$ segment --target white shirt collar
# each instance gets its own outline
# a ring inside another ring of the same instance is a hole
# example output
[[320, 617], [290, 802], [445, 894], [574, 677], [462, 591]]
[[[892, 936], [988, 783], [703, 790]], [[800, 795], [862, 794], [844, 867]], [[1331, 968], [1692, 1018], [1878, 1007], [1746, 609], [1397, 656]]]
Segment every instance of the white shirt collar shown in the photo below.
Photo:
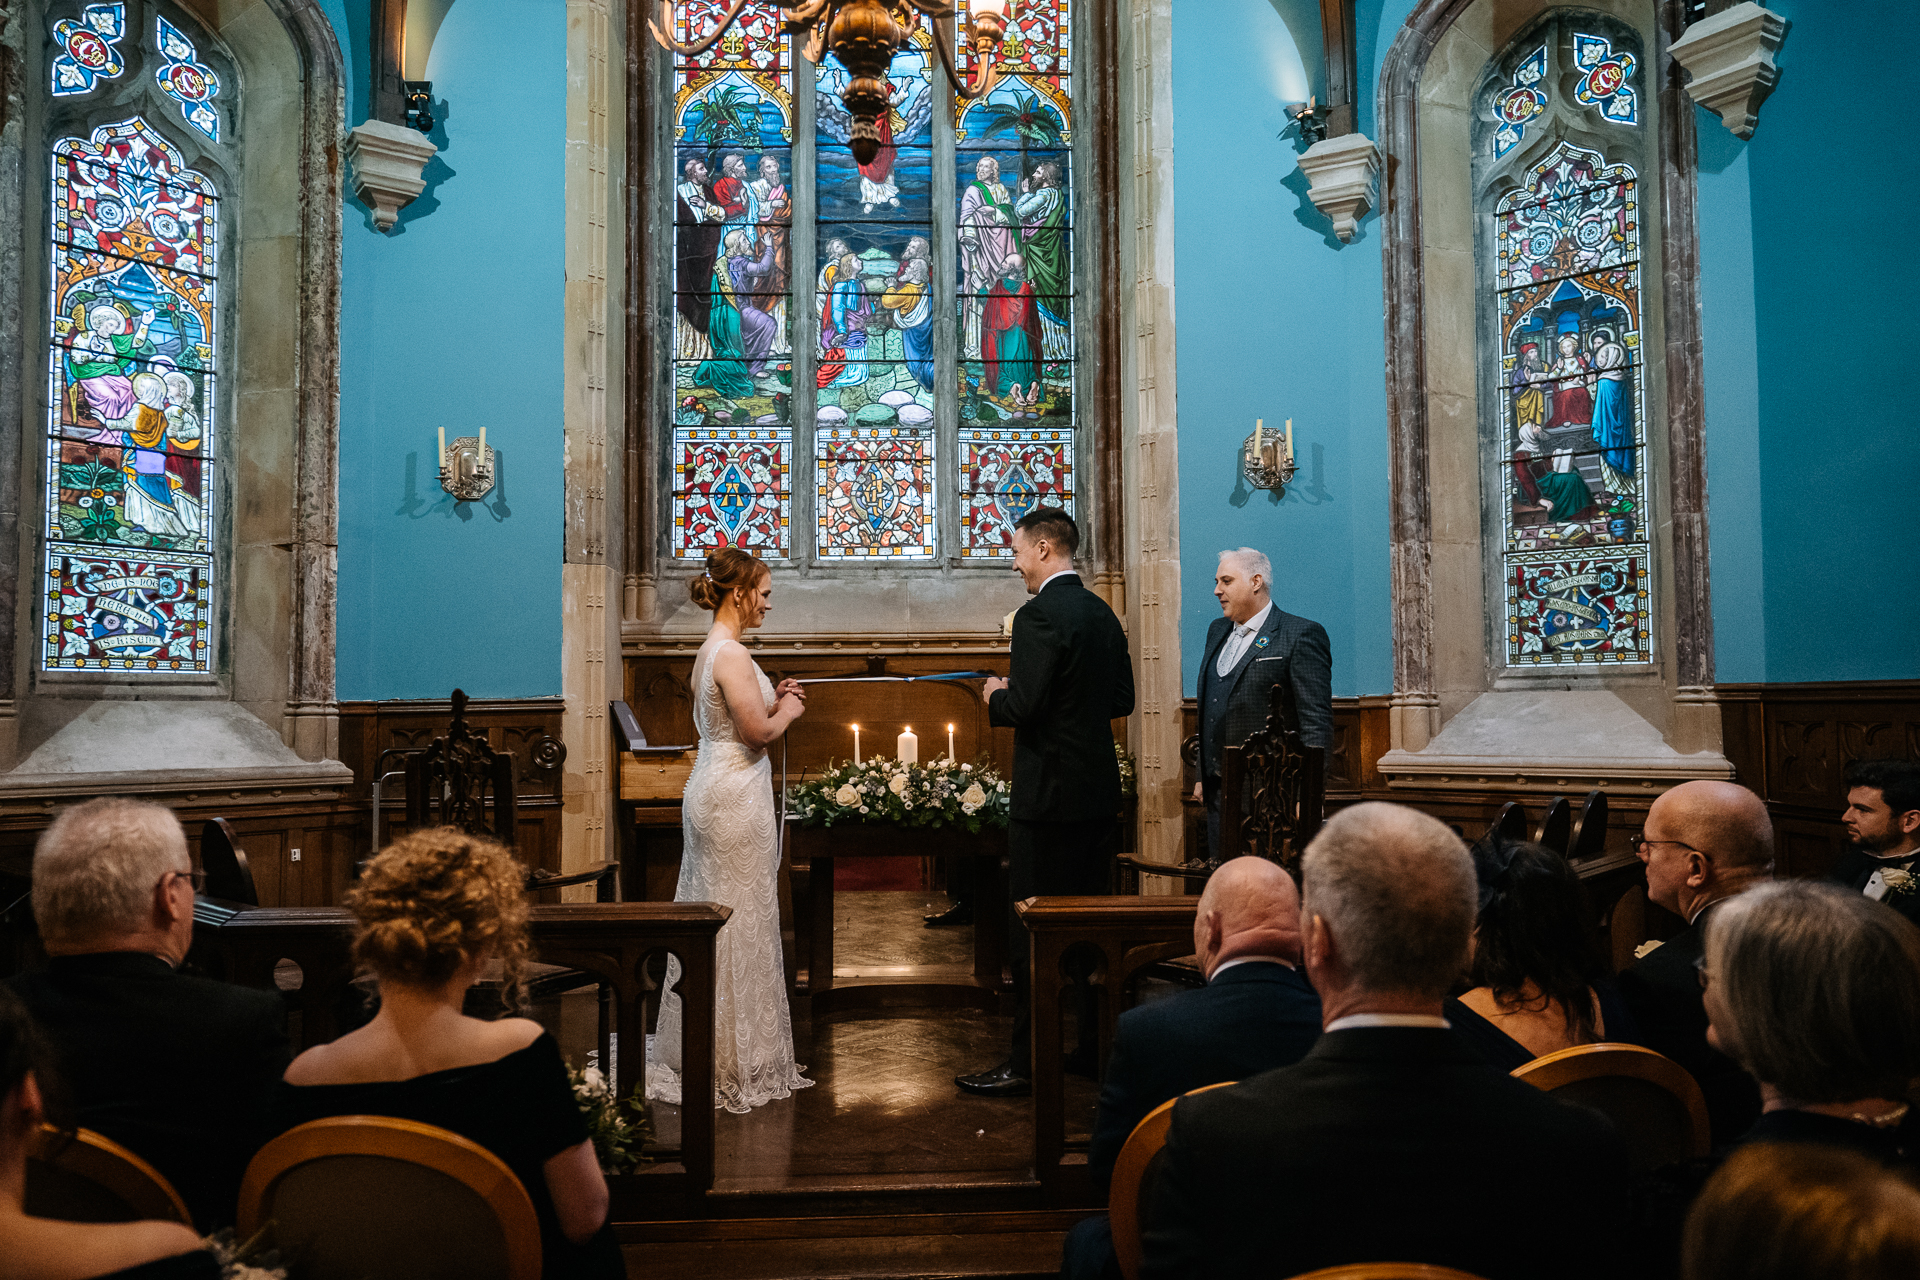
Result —
[[1248, 963], [1272, 963], [1291, 969], [1294, 965], [1278, 957], [1249, 955], [1234, 958], [1224, 961], [1217, 965], [1207, 980], [1210, 981], [1231, 968]]
[[[1059, 571], [1045, 579], [1040, 586], [1039, 590], [1044, 590], [1046, 586], [1056, 579], [1066, 576], [1073, 576], [1077, 575], [1077, 569], [1070, 568], [1065, 570]], [[1037, 596], [1038, 591], [1034, 592]]]
[[1271, 600], [1243, 624], [1235, 624], [1236, 628], [1244, 626], [1249, 629], [1247, 634], [1258, 634], [1264, 626], [1273, 607]]
[[1325, 1024], [1323, 1030], [1329, 1032], [1347, 1029], [1376, 1027], [1450, 1029], [1450, 1023], [1444, 1018], [1437, 1015], [1391, 1014], [1363, 1014], [1347, 1015]]

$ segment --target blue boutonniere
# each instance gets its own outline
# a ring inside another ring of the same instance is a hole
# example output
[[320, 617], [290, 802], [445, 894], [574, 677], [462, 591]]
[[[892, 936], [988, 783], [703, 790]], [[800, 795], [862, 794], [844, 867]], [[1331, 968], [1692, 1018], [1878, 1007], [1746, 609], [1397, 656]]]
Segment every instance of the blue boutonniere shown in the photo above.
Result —
[[1254, 645], [1255, 648], [1266, 648], [1269, 642], [1270, 636], [1262, 635], [1255, 640]]

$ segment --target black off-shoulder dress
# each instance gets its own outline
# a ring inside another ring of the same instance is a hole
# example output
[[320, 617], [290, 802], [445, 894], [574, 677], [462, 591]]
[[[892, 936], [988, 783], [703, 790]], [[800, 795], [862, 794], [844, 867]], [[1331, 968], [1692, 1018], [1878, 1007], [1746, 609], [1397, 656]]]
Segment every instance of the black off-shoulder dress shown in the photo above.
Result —
[[385, 1115], [437, 1126], [465, 1136], [503, 1159], [525, 1187], [541, 1223], [545, 1280], [624, 1280], [624, 1264], [609, 1224], [585, 1244], [572, 1244], [561, 1232], [544, 1175], [545, 1161], [588, 1138], [586, 1125], [573, 1096], [560, 1050], [550, 1035], [543, 1034], [529, 1046], [490, 1063], [433, 1072], [403, 1081], [299, 1086], [282, 1083], [276, 1101], [276, 1133], [321, 1118], [344, 1115]]

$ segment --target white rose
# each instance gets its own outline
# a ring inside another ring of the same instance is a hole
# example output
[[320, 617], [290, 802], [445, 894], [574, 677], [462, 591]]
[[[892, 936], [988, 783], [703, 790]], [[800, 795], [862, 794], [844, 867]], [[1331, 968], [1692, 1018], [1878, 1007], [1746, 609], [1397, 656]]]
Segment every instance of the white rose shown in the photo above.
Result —
[[1636, 959], [1643, 958], [1662, 945], [1662, 940], [1648, 940], [1638, 945], [1633, 952]]
[[890, 791], [897, 796], [904, 795], [909, 783], [908, 776], [903, 773], [894, 776], [888, 784]]
[[837, 805], [844, 807], [851, 807], [858, 804], [860, 797], [860, 792], [850, 784], [842, 784], [834, 795], [834, 800]]
[[1006, 614], [1001, 625], [1001, 634], [1006, 638], [1010, 638], [1013, 632], [1013, 624], [1018, 608]]
[[962, 772], [971, 772], [971, 764], [964, 764], [960, 766]]
[[1909, 870], [1899, 869], [1888, 869], [1881, 872], [1881, 878], [1888, 890], [1897, 893], [1905, 893], [1914, 887], [1914, 873]]
[[869, 806], [865, 805], [860, 805], [858, 811], [863, 814], [868, 813], [869, 811]]
[[978, 782], [973, 782], [962, 794], [961, 799], [963, 806], [970, 806], [968, 813], [986, 803], [987, 795]]

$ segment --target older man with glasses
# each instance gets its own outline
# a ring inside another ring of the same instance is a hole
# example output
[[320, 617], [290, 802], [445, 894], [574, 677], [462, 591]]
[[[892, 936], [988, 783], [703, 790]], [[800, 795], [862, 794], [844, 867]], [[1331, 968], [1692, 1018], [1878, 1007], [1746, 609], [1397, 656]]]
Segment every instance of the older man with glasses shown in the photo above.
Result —
[[1634, 845], [1646, 869], [1648, 899], [1686, 920], [1688, 927], [1618, 975], [1619, 993], [1640, 1026], [1646, 1044], [1685, 1067], [1699, 1083], [1706, 1100], [1716, 1144], [1733, 1141], [1760, 1116], [1758, 1087], [1734, 1061], [1709, 1045], [1699, 969], [1707, 923], [1717, 906], [1772, 876], [1773, 832], [1765, 805], [1752, 791], [1730, 782], [1694, 781], [1670, 789], [1655, 800]]
[[19, 974], [8, 982], [54, 1042], [80, 1125], [122, 1143], [156, 1167], [178, 1190], [202, 1231], [233, 1223], [240, 1175], [261, 1140], [274, 1088], [289, 1059], [282, 1005], [277, 995], [177, 973], [192, 943], [195, 895], [205, 875], [192, 866], [185, 835], [173, 814], [161, 805], [102, 797], [59, 814], [38, 842], [33, 863], [33, 911], [49, 960], [45, 971]]

